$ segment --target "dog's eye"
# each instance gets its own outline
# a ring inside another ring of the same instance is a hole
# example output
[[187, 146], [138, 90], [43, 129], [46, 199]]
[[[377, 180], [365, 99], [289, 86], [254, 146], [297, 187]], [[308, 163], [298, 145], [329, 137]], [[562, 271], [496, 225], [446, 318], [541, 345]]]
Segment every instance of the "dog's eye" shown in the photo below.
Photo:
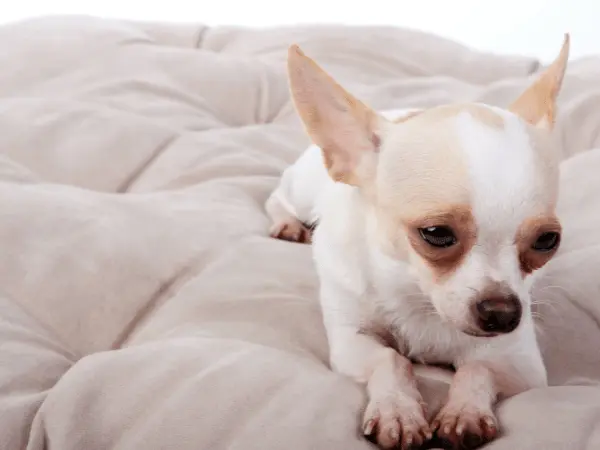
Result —
[[554, 250], [558, 245], [560, 241], [560, 234], [556, 232], [543, 232], [537, 239], [533, 244], [531, 249], [541, 252], [548, 252]]
[[432, 227], [420, 228], [419, 232], [423, 240], [429, 244], [435, 247], [445, 248], [454, 245], [457, 241], [456, 237], [453, 232], [449, 227], [443, 226], [434, 226]]

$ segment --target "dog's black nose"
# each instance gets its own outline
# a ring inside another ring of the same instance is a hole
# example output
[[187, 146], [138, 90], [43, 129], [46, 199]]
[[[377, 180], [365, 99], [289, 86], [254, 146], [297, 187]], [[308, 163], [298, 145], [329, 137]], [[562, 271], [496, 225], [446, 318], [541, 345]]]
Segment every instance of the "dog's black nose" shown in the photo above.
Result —
[[509, 333], [515, 330], [520, 323], [522, 312], [521, 302], [516, 295], [498, 297], [491, 297], [480, 300], [476, 304], [476, 310], [477, 324], [480, 329], [487, 333]]

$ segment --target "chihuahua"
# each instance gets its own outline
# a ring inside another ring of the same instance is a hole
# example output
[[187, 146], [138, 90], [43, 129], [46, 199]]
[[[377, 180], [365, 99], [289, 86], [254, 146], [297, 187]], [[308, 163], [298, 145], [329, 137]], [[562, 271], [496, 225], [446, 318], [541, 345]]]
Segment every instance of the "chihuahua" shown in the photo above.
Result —
[[[536, 338], [531, 309], [531, 274], [549, 262], [559, 247], [562, 227], [554, 212], [558, 194], [558, 153], [551, 132], [555, 121], [556, 103], [568, 60], [569, 37], [567, 33], [559, 56], [507, 109], [475, 103], [445, 105], [422, 110], [397, 110], [378, 113], [350, 94], [295, 45], [289, 48], [288, 69], [292, 100], [313, 144], [283, 175], [279, 185], [267, 200], [266, 209], [272, 220], [271, 236], [288, 240], [311, 243], [320, 283], [320, 301], [329, 345], [331, 369], [366, 385], [368, 399], [361, 430], [383, 448], [417, 448], [434, 435], [456, 447], [475, 448], [496, 437], [500, 430], [494, 412], [495, 402], [533, 388], [547, 386], [547, 376]], [[451, 365], [455, 370], [444, 406], [428, 420], [413, 368], [413, 363]]]

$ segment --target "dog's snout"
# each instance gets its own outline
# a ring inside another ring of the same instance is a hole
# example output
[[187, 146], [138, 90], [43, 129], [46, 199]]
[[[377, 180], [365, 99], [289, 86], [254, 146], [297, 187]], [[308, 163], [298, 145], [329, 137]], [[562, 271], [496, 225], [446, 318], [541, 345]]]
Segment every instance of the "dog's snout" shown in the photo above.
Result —
[[507, 295], [509, 296], [489, 297], [479, 300], [475, 305], [475, 315], [477, 319], [477, 324], [480, 329], [487, 333], [509, 333], [515, 330], [520, 323], [522, 312], [521, 302], [516, 295]]

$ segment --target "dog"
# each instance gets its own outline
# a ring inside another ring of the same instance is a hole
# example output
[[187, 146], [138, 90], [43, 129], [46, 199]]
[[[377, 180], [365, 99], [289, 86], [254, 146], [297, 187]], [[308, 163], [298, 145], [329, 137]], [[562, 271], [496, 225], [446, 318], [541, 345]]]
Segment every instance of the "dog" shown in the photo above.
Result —
[[[562, 228], [555, 212], [558, 194], [559, 157], [552, 131], [556, 114], [556, 100], [561, 88], [569, 53], [569, 37], [566, 33], [560, 55], [506, 109], [477, 103], [452, 104], [419, 110], [397, 110], [378, 113], [350, 94], [295, 44], [288, 49], [288, 72], [291, 95], [297, 111], [313, 144], [284, 174], [265, 205], [272, 222], [272, 237], [311, 244], [320, 283], [320, 298], [332, 369], [365, 385], [368, 397], [361, 430], [381, 447], [406, 449], [422, 445], [435, 435], [455, 447], [475, 448], [497, 437], [500, 429], [494, 412], [496, 401], [535, 388], [547, 386], [547, 375], [536, 337], [529, 296], [534, 272], [544, 266], [559, 249]], [[413, 369], [414, 363], [452, 365], [454, 372], [445, 403], [429, 423]]]

